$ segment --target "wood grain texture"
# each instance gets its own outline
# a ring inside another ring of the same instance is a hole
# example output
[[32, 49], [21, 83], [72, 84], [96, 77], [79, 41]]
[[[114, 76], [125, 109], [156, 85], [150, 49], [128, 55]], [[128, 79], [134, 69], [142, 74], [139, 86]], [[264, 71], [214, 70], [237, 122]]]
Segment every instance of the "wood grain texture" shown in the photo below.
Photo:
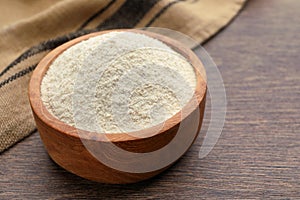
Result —
[[[227, 90], [228, 108], [226, 122], [223, 132], [217, 144], [211, 153], [203, 160], [198, 160], [198, 154], [201, 143], [200, 137], [186, 155], [172, 167], [163, 173], [147, 181], [130, 185], [117, 185], [113, 186], [91, 182], [80, 178], [62, 169], [50, 160], [37, 133], [26, 139], [0, 156], [0, 199], [130, 199], [140, 198], [145, 199], [300, 199], [300, 193], [300, 93], [300, 77], [299, 54], [300, 50], [299, 19], [300, 0], [250, 0], [242, 13], [231, 25], [204, 46], [218, 64]], [[202, 133], [206, 130], [210, 114], [209, 99], [203, 124]]]
[[[206, 87], [206, 77], [204, 67], [196, 55], [187, 47], [176, 41], [164, 36], [146, 31], [138, 30], [123, 30], [103, 31], [85, 35], [70, 41], [58, 47], [52, 51], [40, 61], [33, 73], [29, 85], [29, 98], [36, 124], [42, 140], [51, 158], [62, 167], [71, 172], [87, 179], [104, 183], [112, 183], [117, 184], [132, 183], [147, 179], [154, 176], [164, 170], [177, 160], [185, 153], [197, 136], [201, 127], [202, 123], [205, 105]], [[163, 42], [185, 57], [191, 64], [194, 68], [196, 79], [196, 87], [194, 92], [194, 96], [182, 109], [182, 110], [161, 124], [145, 129], [130, 133], [101, 134], [80, 130], [61, 121], [52, 115], [45, 106], [41, 98], [41, 85], [44, 76], [54, 60], [67, 49], [80, 42], [99, 35], [120, 31], [125, 31], [143, 34], [159, 40]], [[134, 156], [130, 158], [127, 156], [123, 159], [124, 154], [121, 150], [116, 150], [115, 145], [127, 151], [141, 153], [145, 153], [154, 152], [166, 146], [172, 145], [175, 148], [165, 148], [165, 156], [161, 153], [153, 153], [153, 159], [145, 159], [145, 156]], [[158, 168], [154, 166], [150, 169], [142, 172], [136, 171], [122, 171], [118, 169], [135, 169], [136, 165], [149, 166], [154, 163], [163, 163], [172, 156], [172, 162], [167, 162]], [[106, 157], [116, 163], [119, 168], [117, 169], [103, 161]], [[185, 129], [179, 133], [183, 125]], [[98, 155], [97, 159], [92, 155]], [[175, 137], [178, 138], [175, 142]]]

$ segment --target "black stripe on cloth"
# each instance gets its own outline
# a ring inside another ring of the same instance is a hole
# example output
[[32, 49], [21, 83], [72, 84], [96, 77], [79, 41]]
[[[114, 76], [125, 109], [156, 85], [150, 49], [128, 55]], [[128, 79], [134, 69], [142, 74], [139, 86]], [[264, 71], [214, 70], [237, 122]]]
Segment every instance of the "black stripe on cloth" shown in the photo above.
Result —
[[131, 28], [135, 26], [142, 18], [159, 0], [127, 0], [121, 7], [118, 12], [117, 12], [111, 17], [96, 27], [100, 30], [110, 29], [115, 28]]
[[36, 68], [37, 64], [35, 64], [22, 70], [11, 76], [5, 80], [1, 82], [0, 83], [0, 88], [1, 88], [5, 85], [25, 75], [31, 72]]
[[104, 12], [117, 1], [115, 0], [113, 0], [109, 2], [105, 7], [101, 9], [97, 12], [94, 14], [82, 24], [78, 30], [81, 30], [85, 27], [92, 21]]
[[187, 0], [177, 0], [172, 2], [171, 2], [161, 9], [160, 12], [157, 13], [148, 23], [145, 27], [148, 27], [152, 25], [150, 24], [153, 24], [155, 20], [159, 18], [164, 12], [172, 6], [180, 2], [183, 2]]

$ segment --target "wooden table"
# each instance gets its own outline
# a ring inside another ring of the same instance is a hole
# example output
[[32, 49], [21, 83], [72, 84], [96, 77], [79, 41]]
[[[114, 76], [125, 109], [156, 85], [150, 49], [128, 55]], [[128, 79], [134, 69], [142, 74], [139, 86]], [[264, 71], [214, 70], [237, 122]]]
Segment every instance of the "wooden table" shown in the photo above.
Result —
[[[108, 199], [133, 198], [154, 199], [249, 199], [257, 198], [286, 199], [300, 199], [300, 63], [300, 0], [250, 0], [241, 14], [228, 28], [206, 44], [205, 47], [217, 63], [222, 74], [227, 92], [228, 103], [226, 123], [222, 134], [217, 144], [211, 153], [204, 159], [200, 160], [198, 156], [201, 140], [197, 140], [188, 153], [167, 171], [150, 180], [136, 184], [128, 185], [108, 185], [91, 182], [80, 178], [64, 170], [51, 161], [44, 149], [38, 133], [35, 133], [1, 155], [0, 174], [0, 199], [62, 199], [69, 198]], [[206, 113], [202, 134], [207, 129], [210, 112], [209, 106]]]

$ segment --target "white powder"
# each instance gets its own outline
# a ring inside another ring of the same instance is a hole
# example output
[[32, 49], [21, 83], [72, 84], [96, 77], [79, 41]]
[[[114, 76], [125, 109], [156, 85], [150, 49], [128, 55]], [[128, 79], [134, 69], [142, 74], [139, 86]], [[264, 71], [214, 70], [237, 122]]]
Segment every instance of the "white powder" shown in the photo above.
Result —
[[188, 61], [165, 44], [157, 40], [144, 35], [130, 32], [113, 32], [97, 36], [81, 42], [64, 51], [51, 65], [43, 79], [41, 87], [42, 100], [49, 112], [65, 123], [81, 129], [103, 133], [115, 133], [135, 131], [153, 126], [163, 122], [178, 112], [192, 98], [196, 85], [196, 78], [193, 68]]

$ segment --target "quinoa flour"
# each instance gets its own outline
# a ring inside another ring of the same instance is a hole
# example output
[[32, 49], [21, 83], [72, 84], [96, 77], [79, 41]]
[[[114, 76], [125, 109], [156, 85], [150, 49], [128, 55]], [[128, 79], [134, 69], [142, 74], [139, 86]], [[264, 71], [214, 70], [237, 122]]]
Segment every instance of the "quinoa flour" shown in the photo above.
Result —
[[131, 32], [112, 32], [97, 36], [81, 42], [67, 49], [53, 61], [43, 79], [41, 86], [41, 94], [42, 100], [49, 112], [60, 120], [72, 126], [85, 130], [103, 133], [118, 133], [135, 131], [151, 127], [165, 121], [181, 110], [193, 96], [196, 86], [196, 78], [193, 67], [185, 58], [160, 41], [145, 35]]

